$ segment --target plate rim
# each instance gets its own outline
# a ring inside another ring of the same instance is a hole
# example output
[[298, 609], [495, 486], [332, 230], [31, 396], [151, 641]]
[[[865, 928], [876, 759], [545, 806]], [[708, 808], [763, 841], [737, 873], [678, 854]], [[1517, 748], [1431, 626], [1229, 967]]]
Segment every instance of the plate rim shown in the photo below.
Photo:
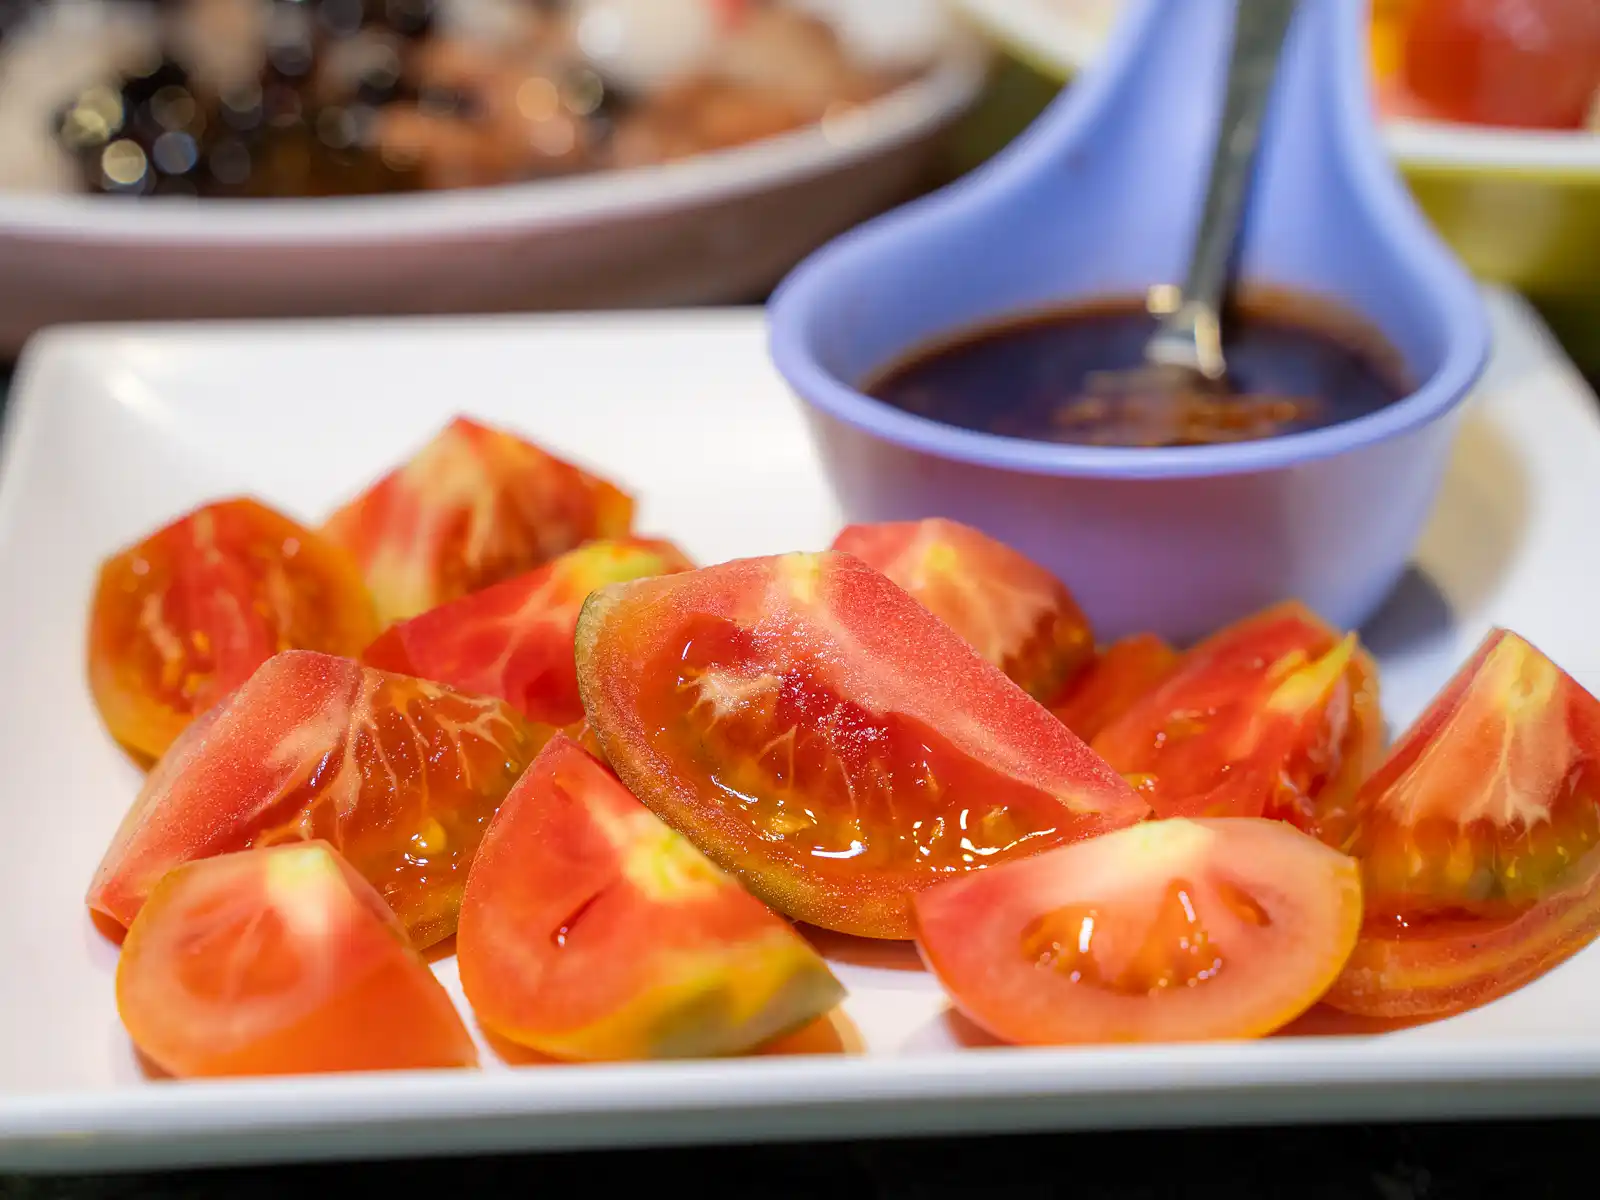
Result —
[[[239, 1162], [430, 1154], [467, 1144], [476, 1152], [721, 1143], [762, 1138], [852, 1138], [877, 1133], [996, 1133], [996, 1126], [1059, 1129], [1153, 1128], [1176, 1123], [1218, 1126], [1253, 1120], [1322, 1121], [1403, 1116], [1426, 1100], [1431, 1118], [1479, 1115], [1574, 1115], [1600, 1112], [1599, 1035], [1576, 1044], [1531, 1038], [1499, 1040], [1487, 1047], [1438, 1042], [1404, 1043], [1330, 1037], [1134, 1048], [982, 1048], [881, 1059], [831, 1056], [668, 1063], [534, 1066], [497, 1072], [382, 1072], [359, 1075], [124, 1084], [94, 1092], [0, 1096], [0, 1167], [16, 1170], [84, 1170], [113, 1165]], [[321, 1132], [330, 1135], [308, 1156], [295, 1144]]]

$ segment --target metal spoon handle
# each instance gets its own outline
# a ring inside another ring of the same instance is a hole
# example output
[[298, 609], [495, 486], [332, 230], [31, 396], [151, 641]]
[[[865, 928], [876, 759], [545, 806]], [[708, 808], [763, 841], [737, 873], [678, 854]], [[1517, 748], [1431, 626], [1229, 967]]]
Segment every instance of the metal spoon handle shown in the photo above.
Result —
[[1179, 307], [1168, 316], [1146, 350], [1152, 362], [1192, 368], [1213, 379], [1220, 379], [1224, 372], [1219, 315], [1224, 301], [1231, 261], [1250, 185], [1264, 117], [1286, 34], [1299, 0], [1238, 0], [1224, 102], [1201, 219], [1191, 253]]

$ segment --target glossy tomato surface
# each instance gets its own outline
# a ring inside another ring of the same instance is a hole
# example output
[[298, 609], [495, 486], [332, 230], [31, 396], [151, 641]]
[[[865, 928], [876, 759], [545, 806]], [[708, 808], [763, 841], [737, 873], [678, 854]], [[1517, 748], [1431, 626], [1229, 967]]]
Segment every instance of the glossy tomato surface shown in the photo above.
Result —
[[160, 1068], [176, 1076], [260, 1075], [363, 1070], [462, 1067], [476, 1065], [476, 1050], [448, 996], [375, 890], [323, 842], [230, 854], [185, 864], [164, 877], [130, 928], [119, 961], [116, 986], [119, 1013], [135, 1045]]
[[844, 992], [818, 954], [791, 927], [641, 804], [611, 772], [563, 735], [550, 742], [508, 797], [485, 837], [468, 882], [456, 944], [463, 988], [481, 1023], [505, 1038], [552, 1056], [580, 1061], [741, 1054], [811, 1021], [836, 1006]]
[[532, 720], [563, 727], [583, 719], [574, 659], [574, 635], [579, 611], [588, 594], [604, 584], [692, 569], [693, 564], [669, 542], [631, 538], [590, 542], [528, 573], [458, 599], [388, 629], [362, 654], [365, 663], [385, 670], [430, 679], [468, 692], [502, 698]]
[[1579, 880], [1600, 835], [1600, 703], [1540, 651], [1513, 632], [1495, 631], [1404, 735], [1356, 796], [1338, 842], [1363, 861], [1370, 909], [1397, 916], [1455, 911], [1503, 917]]
[[1441, 1015], [1504, 994], [1590, 943], [1600, 925], [1600, 703], [1539, 650], [1513, 632], [1497, 629], [1405, 734], [1337, 821], [1329, 821], [1324, 834], [1362, 860], [1368, 921], [1351, 968], [1330, 1000], [1347, 1011], [1396, 1016]]
[[331, 516], [324, 531], [353, 554], [374, 598], [383, 624], [411, 618], [449, 601], [530, 570], [589, 540], [627, 535], [632, 517], [633, 501], [613, 485], [514, 435], [458, 417], [410, 460]]
[[1531, 128], [1578, 129], [1600, 93], [1600, 5], [1593, 0], [1415, 0], [1405, 27], [1400, 77], [1405, 89], [1443, 118], [1470, 123]]
[[1298, 603], [1276, 606], [1223, 630], [1186, 653], [1169, 677], [1098, 733], [1092, 743], [1113, 767], [1134, 781], [1159, 816], [1269, 816], [1315, 831], [1322, 811], [1346, 804], [1381, 753], [1382, 726], [1375, 667], [1352, 635], [1342, 638]]
[[102, 563], [92, 603], [88, 643], [88, 669], [95, 701], [113, 737], [145, 760], [159, 757], [191, 720], [246, 681], [258, 666], [280, 650], [300, 648], [354, 656], [377, 631], [375, 614], [359, 572], [341, 547], [253, 499], [223, 500], [197, 509]]
[[1358, 864], [1284, 823], [1257, 819], [1158, 820], [947, 883], [919, 894], [914, 901], [919, 949], [961, 1011], [1004, 1041], [1026, 1044], [1186, 1041], [1259, 1037], [1289, 1022], [1313, 1005], [1338, 975], [1355, 943], [1362, 916]]
[[1132, 635], [1109, 646], [1070, 682], [1067, 687], [1051, 704], [1052, 710], [1076, 735], [1091, 742], [1103, 728], [1125, 712], [1172, 673], [1179, 661], [1179, 654], [1162, 639], [1150, 634]]
[[1369, 917], [1344, 971], [1322, 1000], [1331, 1007], [1360, 1016], [1387, 1019], [1440, 1018], [1468, 1010], [1508, 994], [1546, 973], [1589, 945], [1600, 932], [1600, 855], [1592, 855], [1581, 881], [1514, 915], [1501, 917], [1441, 916], [1430, 918]]
[[1148, 811], [1129, 786], [1049, 713], [889, 579], [848, 554], [832, 552], [743, 560], [672, 576], [614, 585], [590, 596], [576, 636], [580, 686], [591, 726], [606, 758], [636, 795], [780, 912], [824, 927], [871, 937], [909, 936], [909, 895], [946, 877], [1131, 824]]
[[941, 518], [926, 520], [849, 526], [836, 539], [832, 548], [856, 556], [900, 585], [1036, 699], [1048, 702], [1094, 655], [1094, 640], [1087, 620], [1064, 584], [1047, 570], [1015, 550], [969, 526]]
[[164, 874], [182, 862], [253, 847], [313, 839], [329, 841], [384, 896], [420, 947], [453, 933], [468, 867], [493, 812], [552, 731], [529, 723], [502, 701], [459, 693], [436, 684], [363, 667], [351, 660], [292, 650], [270, 660], [218, 710], [174, 744], [153, 771], [102, 860], [88, 896], [90, 906], [126, 927]]

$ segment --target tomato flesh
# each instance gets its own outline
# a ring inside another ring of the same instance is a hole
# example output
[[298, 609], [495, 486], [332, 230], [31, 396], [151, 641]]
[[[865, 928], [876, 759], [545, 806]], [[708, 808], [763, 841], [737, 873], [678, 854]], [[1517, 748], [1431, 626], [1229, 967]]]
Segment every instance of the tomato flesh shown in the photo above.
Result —
[[163, 1070], [180, 1077], [254, 1075], [363, 1070], [465, 1067], [476, 1064], [476, 1050], [448, 996], [375, 890], [325, 843], [312, 843], [229, 854], [182, 865], [165, 876], [129, 929], [118, 966], [116, 986], [119, 1013], [137, 1048]]
[[1323, 1000], [1331, 1007], [1357, 1015], [1385, 1019], [1441, 1018], [1474, 1008], [1515, 991], [1572, 957], [1600, 935], [1600, 861], [1591, 861], [1582, 883], [1556, 893], [1515, 915], [1500, 917], [1368, 918], [1346, 967]]
[[1179, 662], [1178, 653], [1160, 638], [1148, 633], [1128, 637], [1109, 646], [1084, 669], [1050, 705], [1056, 716], [1083, 740], [1091, 741], [1109, 724], [1124, 713], [1171, 674]]
[[138, 757], [157, 758], [193, 719], [243, 683], [263, 662], [282, 649], [301, 648], [353, 656], [376, 632], [376, 619], [359, 572], [343, 550], [325, 538], [250, 498], [208, 503], [102, 563], [91, 609], [88, 658], [91, 687], [99, 710], [112, 735]]
[[633, 500], [613, 485], [511, 434], [458, 417], [410, 460], [331, 516], [324, 531], [353, 554], [374, 597], [383, 624], [409, 619], [445, 603], [530, 570], [589, 540], [625, 536], [632, 521]]
[[469, 879], [457, 940], [462, 985], [481, 1023], [503, 1037], [551, 1056], [579, 1061], [737, 1054], [805, 1025], [835, 1007], [844, 992], [818, 954], [788, 925], [635, 799], [610, 771], [562, 735], [550, 742], [508, 797], [486, 834]]
[[1280, 605], [1223, 630], [1188, 652], [1165, 680], [1097, 734], [1092, 746], [1145, 793], [1158, 816], [1269, 816], [1315, 832], [1324, 812], [1345, 805], [1380, 753], [1382, 732], [1375, 667], [1350, 634], [1344, 640], [1299, 604]]
[[1324, 835], [1361, 859], [1367, 899], [1367, 925], [1350, 967], [1329, 1002], [1350, 1012], [1380, 1016], [1446, 1015], [1504, 994], [1571, 956], [1600, 933], [1600, 703], [1529, 642], [1506, 630], [1495, 630], [1434, 700]]
[[502, 701], [458, 693], [430, 682], [389, 674], [315, 652], [289, 651], [268, 660], [231, 698], [179, 740], [156, 766], [109, 848], [90, 888], [89, 906], [128, 926], [162, 876], [182, 862], [248, 848], [317, 838], [331, 843], [387, 899], [420, 947], [453, 933], [468, 866], [494, 810], [552, 730], [530, 724]]
[[1356, 796], [1337, 843], [1362, 860], [1370, 911], [1381, 916], [1454, 915], [1507, 916], [1581, 880], [1600, 841], [1600, 703], [1536, 648], [1512, 632], [1496, 630], [1399, 741]]
[[693, 564], [671, 543], [639, 539], [595, 540], [526, 574], [463, 597], [391, 627], [363, 652], [363, 662], [383, 670], [426, 678], [467, 692], [502, 698], [532, 720], [561, 727], [581, 720], [584, 714], [578, 691], [573, 649], [577, 617], [584, 600], [592, 590], [609, 583], [691, 569]]
[[1532, 128], [1579, 129], [1600, 91], [1600, 7], [1591, 0], [1417, 0], [1405, 31], [1399, 77], [1408, 92], [1439, 115], [1449, 119], [1478, 124]]
[[1066, 586], [1047, 570], [1015, 550], [969, 526], [939, 517], [917, 521], [847, 526], [832, 544], [834, 550], [850, 553], [888, 576], [947, 624], [1034, 698], [1047, 702], [1094, 657], [1094, 642], [1089, 623]]
[[753, 559], [601, 589], [586, 603], [577, 634], [579, 680], [591, 726], [608, 762], [640, 799], [779, 911], [827, 928], [874, 937], [909, 936], [908, 896], [942, 878], [1126, 825], [1143, 818], [1148, 808], [1087, 747], [951, 630], [881, 574], [845, 553]]
[[1362, 916], [1358, 864], [1284, 823], [1250, 818], [1153, 821], [940, 885], [917, 895], [914, 904], [918, 947], [962, 1012], [1000, 1039], [1023, 1044], [1202, 1040], [1261, 1036], [1289, 1022], [1312, 1006], [1337, 976], [1355, 944]]

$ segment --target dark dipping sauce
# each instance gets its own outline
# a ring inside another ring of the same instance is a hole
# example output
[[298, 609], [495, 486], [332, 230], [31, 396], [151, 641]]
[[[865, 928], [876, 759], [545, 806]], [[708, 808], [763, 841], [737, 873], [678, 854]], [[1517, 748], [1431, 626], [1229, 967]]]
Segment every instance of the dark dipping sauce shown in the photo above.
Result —
[[[1329, 426], [1370, 414], [1411, 392], [1399, 354], [1363, 320], [1327, 302], [1295, 293], [1264, 290], [1242, 296], [1224, 319], [1224, 349], [1229, 375], [1226, 385], [1213, 390], [1179, 386], [1146, 369], [1142, 352], [1158, 323], [1141, 298], [1113, 299], [1078, 307], [1053, 310], [957, 334], [895, 363], [867, 383], [866, 394], [908, 413], [960, 428], [1036, 441], [1099, 446], [1189, 446], [1250, 441]], [[1101, 372], [1142, 372], [1105, 378]]]

